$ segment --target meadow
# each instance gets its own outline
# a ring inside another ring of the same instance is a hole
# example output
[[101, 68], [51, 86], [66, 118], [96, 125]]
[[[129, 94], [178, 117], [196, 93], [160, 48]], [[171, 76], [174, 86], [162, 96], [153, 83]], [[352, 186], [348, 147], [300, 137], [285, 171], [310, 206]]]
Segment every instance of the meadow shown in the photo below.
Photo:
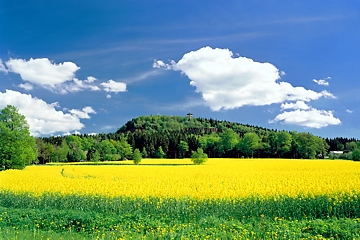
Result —
[[97, 239], [194, 239], [360, 239], [360, 163], [351, 161], [329, 160], [229, 159], [211, 159], [204, 165], [193, 165], [189, 159], [179, 160], [160, 160], [148, 159], [142, 161], [140, 165], [133, 165], [131, 161], [114, 162], [99, 165], [86, 163], [36, 166], [29, 166], [22, 170], [9, 170], [0, 172], [0, 227], [2, 239], [20, 239], [22, 234], [30, 234], [36, 239]]

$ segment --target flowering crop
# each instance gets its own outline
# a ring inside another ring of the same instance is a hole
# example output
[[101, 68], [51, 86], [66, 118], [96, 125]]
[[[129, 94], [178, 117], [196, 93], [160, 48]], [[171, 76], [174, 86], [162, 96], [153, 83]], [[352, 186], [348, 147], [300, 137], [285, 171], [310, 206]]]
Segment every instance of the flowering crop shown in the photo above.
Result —
[[127, 239], [131, 238], [158, 239], [319, 239], [331, 238], [346, 239], [359, 239], [360, 198], [360, 163], [348, 161], [290, 160], [268, 160], [211, 159], [204, 165], [193, 165], [189, 159], [183, 160], [143, 160], [140, 165], [134, 165], [129, 161], [115, 163], [116, 165], [100, 165], [72, 164], [37, 166], [30, 166], [23, 170], [9, 170], [0, 172], [0, 233], [9, 229], [30, 231], [35, 234], [37, 230], [89, 234], [94, 238], [109, 239]]
[[23, 170], [11, 170], [0, 172], [0, 191], [8, 191], [16, 193], [30, 193], [36, 195], [41, 195], [45, 193], [52, 193], [86, 195], [93, 195], [109, 197], [117, 197], [121, 196], [146, 198], [151, 197], [179, 198], [188, 197], [198, 199], [231, 199], [255, 196], [267, 198], [271, 197], [308, 195], [312, 196], [334, 194], [358, 194], [360, 183], [360, 163], [348, 161], [333, 161], [325, 160], [321, 161], [307, 160], [249, 160], [227, 159], [210, 159], [207, 164], [199, 166], [192, 165], [189, 159], [184, 160], [143, 160], [141, 164], [137, 166], [129, 164], [102, 166], [78, 165], [45, 166], [30, 166]]

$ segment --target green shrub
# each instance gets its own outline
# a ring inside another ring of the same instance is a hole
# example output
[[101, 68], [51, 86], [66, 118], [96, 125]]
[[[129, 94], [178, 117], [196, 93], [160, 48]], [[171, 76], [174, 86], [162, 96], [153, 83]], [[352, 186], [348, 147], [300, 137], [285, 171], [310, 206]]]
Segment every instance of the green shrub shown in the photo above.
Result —
[[194, 151], [192, 151], [191, 159], [194, 164], [199, 165], [205, 163], [208, 159], [208, 155], [205, 153], [204, 153], [202, 148], [198, 148], [196, 152]]
[[356, 161], [360, 161], [360, 149], [355, 149], [354, 151], [353, 149], [351, 156], [352, 156], [352, 160]]
[[141, 162], [142, 158], [142, 156], [139, 150], [140, 149], [135, 149], [133, 155], [133, 160], [135, 165], [137, 165]]

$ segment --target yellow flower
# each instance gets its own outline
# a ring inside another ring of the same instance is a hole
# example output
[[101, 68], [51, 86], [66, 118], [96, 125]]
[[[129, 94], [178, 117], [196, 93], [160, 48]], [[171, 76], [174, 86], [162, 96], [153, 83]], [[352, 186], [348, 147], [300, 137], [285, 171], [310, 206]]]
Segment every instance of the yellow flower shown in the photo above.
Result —
[[235, 202], [244, 197], [255, 196], [262, 198], [272, 198], [277, 202], [280, 196], [296, 197], [301, 195], [314, 197], [320, 195], [346, 194], [353, 199], [357, 199], [360, 191], [360, 164], [351, 161], [303, 160], [289, 160], [267, 159], [251, 160], [229, 159], [209, 159], [207, 164], [198, 166], [192, 165], [189, 159], [180, 160], [143, 160], [141, 165], [135, 166], [127, 164], [117, 165], [107, 165], [94, 166], [65, 164], [61, 166], [30, 166], [23, 170], [9, 170], [0, 172], [0, 191], [10, 191], [18, 194], [23, 193], [35, 196], [40, 196], [45, 193], [74, 194], [113, 197], [121, 196], [146, 198], [153, 197], [159, 197], [160, 201], [156, 203], [160, 207], [162, 203], [162, 198], [182, 198], [187, 197], [201, 199], [231, 199]]

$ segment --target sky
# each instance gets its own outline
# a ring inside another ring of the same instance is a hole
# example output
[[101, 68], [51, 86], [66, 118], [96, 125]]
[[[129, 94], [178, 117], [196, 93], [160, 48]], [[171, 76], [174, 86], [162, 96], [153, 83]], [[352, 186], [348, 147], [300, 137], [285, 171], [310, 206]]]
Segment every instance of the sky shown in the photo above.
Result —
[[150, 0], [144, 1], [44, 0], [22, 1], [0, 0], [0, 110], [9, 104], [16, 106], [26, 118], [33, 136], [52, 136], [81, 133], [86, 134], [114, 132], [128, 121], [139, 116], [157, 115], [185, 116], [190, 112], [195, 117], [210, 118], [288, 131], [309, 132], [317, 136], [333, 138], [337, 137], [360, 138], [360, 1], [241, 1], [194, 1]]

